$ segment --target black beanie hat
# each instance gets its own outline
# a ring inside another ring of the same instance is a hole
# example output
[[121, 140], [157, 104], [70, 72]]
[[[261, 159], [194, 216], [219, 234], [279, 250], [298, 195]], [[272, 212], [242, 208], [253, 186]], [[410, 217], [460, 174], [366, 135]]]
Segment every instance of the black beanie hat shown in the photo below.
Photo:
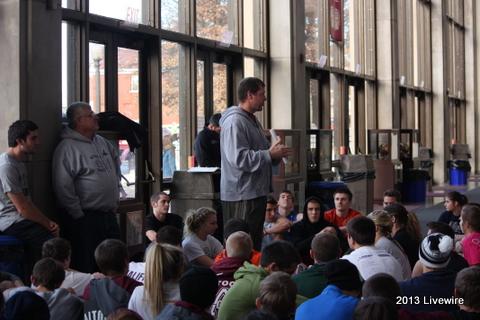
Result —
[[347, 260], [343, 259], [339, 259], [330, 262], [326, 264], [325, 271], [325, 275], [327, 279], [327, 284], [335, 286], [342, 290], [361, 290], [362, 284], [359, 272], [356, 266]]
[[181, 299], [192, 304], [202, 308], [209, 307], [214, 302], [218, 287], [218, 280], [216, 274], [209, 268], [194, 266], [182, 275], [179, 283]]

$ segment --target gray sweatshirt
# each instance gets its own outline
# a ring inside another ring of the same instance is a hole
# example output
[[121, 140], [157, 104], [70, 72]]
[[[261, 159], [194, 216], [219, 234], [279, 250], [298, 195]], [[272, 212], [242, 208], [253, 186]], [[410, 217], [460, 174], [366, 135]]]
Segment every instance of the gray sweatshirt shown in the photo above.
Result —
[[227, 109], [222, 115], [220, 121], [220, 125], [222, 129], [220, 134], [221, 140], [221, 200], [226, 201], [232, 201], [249, 200], [264, 196], [271, 192], [272, 166], [272, 160], [269, 153], [270, 144], [265, 135], [262, 127], [258, 120], [252, 115], [237, 106], [234, 106]]
[[48, 305], [50, 312], [51, 320], [61, 320], [65, 319], [74, 320], [79, 320], [83, 319], [83, 313], [84, 305], [82, 300], [69, 292], [65, 289], [61, 288], [56, 289], [56, 290], [48, 292], [37, 292], [37, 296], [38, 295], [44, 298]]
[[82, 210], [89, 210], [113, 212], [117, 209], [119, 197], [119, 186], [120, 176], [118, 150], [109, 142], [97, 134], [92, 140], [65, 126], [61, 134], [62, 141], [57, 146], [53, 156], [53, 166], [52, 170], [54, 191], [60, 206], [64, 209], [75, 219], [85, 216]]

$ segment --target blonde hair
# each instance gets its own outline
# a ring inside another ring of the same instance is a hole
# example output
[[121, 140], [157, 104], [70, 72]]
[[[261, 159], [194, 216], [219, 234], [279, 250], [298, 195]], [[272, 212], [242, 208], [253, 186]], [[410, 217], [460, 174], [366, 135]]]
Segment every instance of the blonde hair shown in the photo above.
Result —
[[184, 269], [185, 264], [182, 250], [178, 247], [167, 244], [152, 243], [150, 247], [147, 249], [145, 263], [144, 299], [147, 300], [151, 311], [153, 315], [158, 315], [161, 311], [166, 303], [164, 300], [164, 284], [165, 282], [179, 279]]
[[249, 259], [253, 248], [253, 244], [250, 235], [242, 231], [238, 231], [231, 234], [228, 238], [226, 242], [226, 252], [228, 257], [235, 258], [240, 258]]
[[370, 213], [367, 217], [372, 220], [375, 224], [375, 226], [379, 227], [380, 231], [382, 235], [388, 235], [391, 233], [393, 224], [391, 215], [387, 212], [383, 210], [374, 210], [374, 211]]
[[207, 207], [201, 207], [201, 208], [194, 210], [189, 211], [185, 220], [185, 229], [184, 231], [185, 235], [196, 234], [201, 227], [207, 220], [210, 215], [215, 215], [217, 214], [215, 210], [211, 208]]

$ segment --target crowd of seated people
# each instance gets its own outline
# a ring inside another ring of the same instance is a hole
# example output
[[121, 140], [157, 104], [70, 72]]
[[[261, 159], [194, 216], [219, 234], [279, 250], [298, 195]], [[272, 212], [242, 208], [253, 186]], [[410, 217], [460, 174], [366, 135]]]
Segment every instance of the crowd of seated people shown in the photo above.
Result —
[[[480, 226], [480, 206], [451, 194], [447, 210], [452, 211], [452, 219], [428, 222], [428, 236], [421, 237], [418, 220], [399, 203], [399, 195], [389, 192], [386, 196], [384, 209], [358, 214], [350, 207], [351, 195], [347, 189], [335, 191], [335, 208], [327, 221], [320, 198], [307, 197], [300, 215], [291, 207], [289, 193], [283, 193], [285, 207], [281, 214], [276, 199], [268, 198], [265, 216], [264, 241], [261, 252], [255, 251], [247, 223], [240, 219], [226, 220], [222, 242], [213, 236], [217, 228], [217, 212], [211, 208], [200, 208], [187, 213], [184, 223], [180, 216], [169, 213], [169, 196], [163, 193], [155, 194], [151, 200], [152, 211], [144, 235], [149, 239], [143, 262], [130, 261], [126, 244], [116, 239], [108, 239], [99, 244], [93, 255], [99, 271], [91, 274], [70, 269], [71, 245], [66, 239], [54, 238], [43, 243], [42, 259], [36, 262], [30, 279], [22, 279], [6, 272], [0, 272], [0, 319], [162, 319], [218, 319], [222, 320], [267, 319], [273, 320], [304, 319], [480, 319]], [[284, 214], [293, 212], [296, 218], [292, 219]], [[461, 237], [455, 225], [457, 216]], [[455, 212], [460, 205], [460, 213]]]

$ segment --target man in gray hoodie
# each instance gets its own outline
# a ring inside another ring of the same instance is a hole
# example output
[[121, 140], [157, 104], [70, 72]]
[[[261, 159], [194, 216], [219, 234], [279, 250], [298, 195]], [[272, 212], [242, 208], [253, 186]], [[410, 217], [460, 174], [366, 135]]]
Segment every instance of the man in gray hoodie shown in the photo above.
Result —
[[105, 139], [96, 134], [99, 128], [97, 117], [88, 104], [84, 102], [75, 102], [68, 107], [67, 114], [68, 126], [63, 129], [61, 136], [62, 140], [56, 148], [53, 158], [53, 184], [58, 203], [62, 210], [62, 218], [65, 230], [65, 236], [70, 240], [72, 247], [72, 267], [82, 272], [91, 273], [96, 271], [96, 267], [93, 253], [98, 244], [108, 238], [120, 238], [120, 233], [116, 215], [116, 211], [118, 206], [120, 173], [117, 149]]
[[220, 122], [222, 130], [220, 134], [221, 160], [221, 185], [220, 189], [223, 213], [225, 222], [234, 217], [243, 219], [247, 221], [255, 249], [260, 250], [267, 196], [272, 190], [271, 182], [272, 176], [272, 164], [278, 163], [282, 158], [291, 154], [291, 149], [281, 144], [281, 140], [274, 141], [270, 144], [260, 123], [254, 113], [262, 110], [266, 98], [265, 93], [265, 85], [261, 79], [251, 77], [241, 80], [238, 89], [239, 106], [233, 106], [227, 109], [222, 115]]

